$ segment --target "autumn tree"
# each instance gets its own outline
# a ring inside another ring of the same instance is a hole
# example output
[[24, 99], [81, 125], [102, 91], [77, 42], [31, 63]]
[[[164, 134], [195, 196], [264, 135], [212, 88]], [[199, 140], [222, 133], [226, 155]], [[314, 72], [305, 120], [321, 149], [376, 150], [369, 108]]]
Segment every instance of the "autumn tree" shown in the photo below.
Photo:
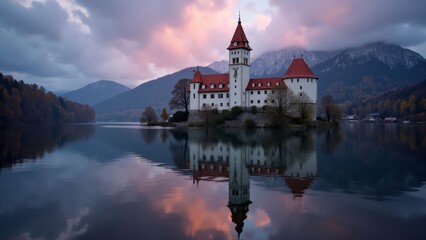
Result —
[[189, 110], [190, 94], [187, 90], [188, 85], [190, 80], [188, 79], [180, 79], [175, 85], [173, 90], [172, 91], [172, 98], [169, 103], [170, 108], [171, 110], [178, 109], [185, 109], [186, 113]]
[[145, 123], [150, 124], [157, 122], [158, 120], [158, 118], [154, 109], [150, 106], [147, 106], [142, 113], [140, 120], [141, 123], [147, 122]]
[[160, 116], [163, 122], [166, 122], [169, 118], [169, 114], [167, 112], [166, 108], [163, 108]]

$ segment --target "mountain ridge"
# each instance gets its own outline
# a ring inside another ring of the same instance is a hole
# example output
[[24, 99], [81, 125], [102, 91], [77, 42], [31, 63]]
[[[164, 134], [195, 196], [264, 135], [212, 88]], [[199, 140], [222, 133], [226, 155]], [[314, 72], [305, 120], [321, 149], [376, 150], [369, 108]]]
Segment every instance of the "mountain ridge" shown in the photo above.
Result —
[[61, 94], [61, 96], [71, 100], [90, 105], [92, 106], [116, 95], [131, 90], [128, 87], [114, 81], [110, 80], [100, 80], [93, 83], [88, 84], [81, 88]]

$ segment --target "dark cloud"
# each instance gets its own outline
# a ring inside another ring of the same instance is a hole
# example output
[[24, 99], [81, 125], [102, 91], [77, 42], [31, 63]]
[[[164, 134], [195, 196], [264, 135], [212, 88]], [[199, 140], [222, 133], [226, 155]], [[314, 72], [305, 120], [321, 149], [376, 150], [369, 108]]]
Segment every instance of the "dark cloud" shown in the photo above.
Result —
[[34, 2], [32, 3], [32, 7], [26, 8], [13, 1], [0, 1], [1, 14], [0, 15], [0, 26], [4, 29], [27, 35], [38, 35], [43, 36], [51, 40], [57, 41], [60, 40], [63, 28], [67, 21], [67, 13], [54, 1], [47, 1], [46, 3]]

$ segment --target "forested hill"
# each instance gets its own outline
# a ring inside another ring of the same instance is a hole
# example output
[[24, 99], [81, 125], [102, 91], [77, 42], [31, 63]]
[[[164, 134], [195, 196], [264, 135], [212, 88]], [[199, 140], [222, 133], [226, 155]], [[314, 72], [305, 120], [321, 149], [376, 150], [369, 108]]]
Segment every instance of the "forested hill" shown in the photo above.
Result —
[[359, 105], [348, 104], [348, 113], [363, 116], [370, 113], [379, 113], [381, 118], [388, 117], [396, 117], [404, 120], [419, 121], [426, 121], [426, 80], [418, 84], [395, 91], [388, 92], [360, 103]]
[[35, 84], [26, 84], [22, 81], [18, 81], [9, 75], [5, 76], [0, 72], [0, 123], [82, 123], [94, 121], [95, 115], [95, 111], [87, 105], [80, 104], [57, 96], [51, 92], [46, 92], [43, 87], [39, 87]]

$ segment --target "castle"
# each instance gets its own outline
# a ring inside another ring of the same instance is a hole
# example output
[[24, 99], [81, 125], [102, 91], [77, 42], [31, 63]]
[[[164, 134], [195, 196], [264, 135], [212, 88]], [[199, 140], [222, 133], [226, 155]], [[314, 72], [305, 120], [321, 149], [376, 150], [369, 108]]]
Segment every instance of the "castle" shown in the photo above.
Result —
[[202, 75], [198, 68], [189, 84], [190, 102], [189, 110], [194, 111], [212, 109], [225, 110], [237, 106], [248, 108], [252, 106], [261, 107], [265, 105], [272, 104], [272, 100], [268, 99], [268, 95], [273, 94], [277, 88], [291, 89], [295, 95], [302, 97], [304, 94], [309, 97], [311, 103], [315, 106], [317, 99], [317, 78], [303, 59], [295, 57], [283, 77], [250, 79], [250, 52], [252, 49], [243, 29], [240, 18], [235, 32], [227, 49], [229, 52], [229, 73], [222, 74]]

